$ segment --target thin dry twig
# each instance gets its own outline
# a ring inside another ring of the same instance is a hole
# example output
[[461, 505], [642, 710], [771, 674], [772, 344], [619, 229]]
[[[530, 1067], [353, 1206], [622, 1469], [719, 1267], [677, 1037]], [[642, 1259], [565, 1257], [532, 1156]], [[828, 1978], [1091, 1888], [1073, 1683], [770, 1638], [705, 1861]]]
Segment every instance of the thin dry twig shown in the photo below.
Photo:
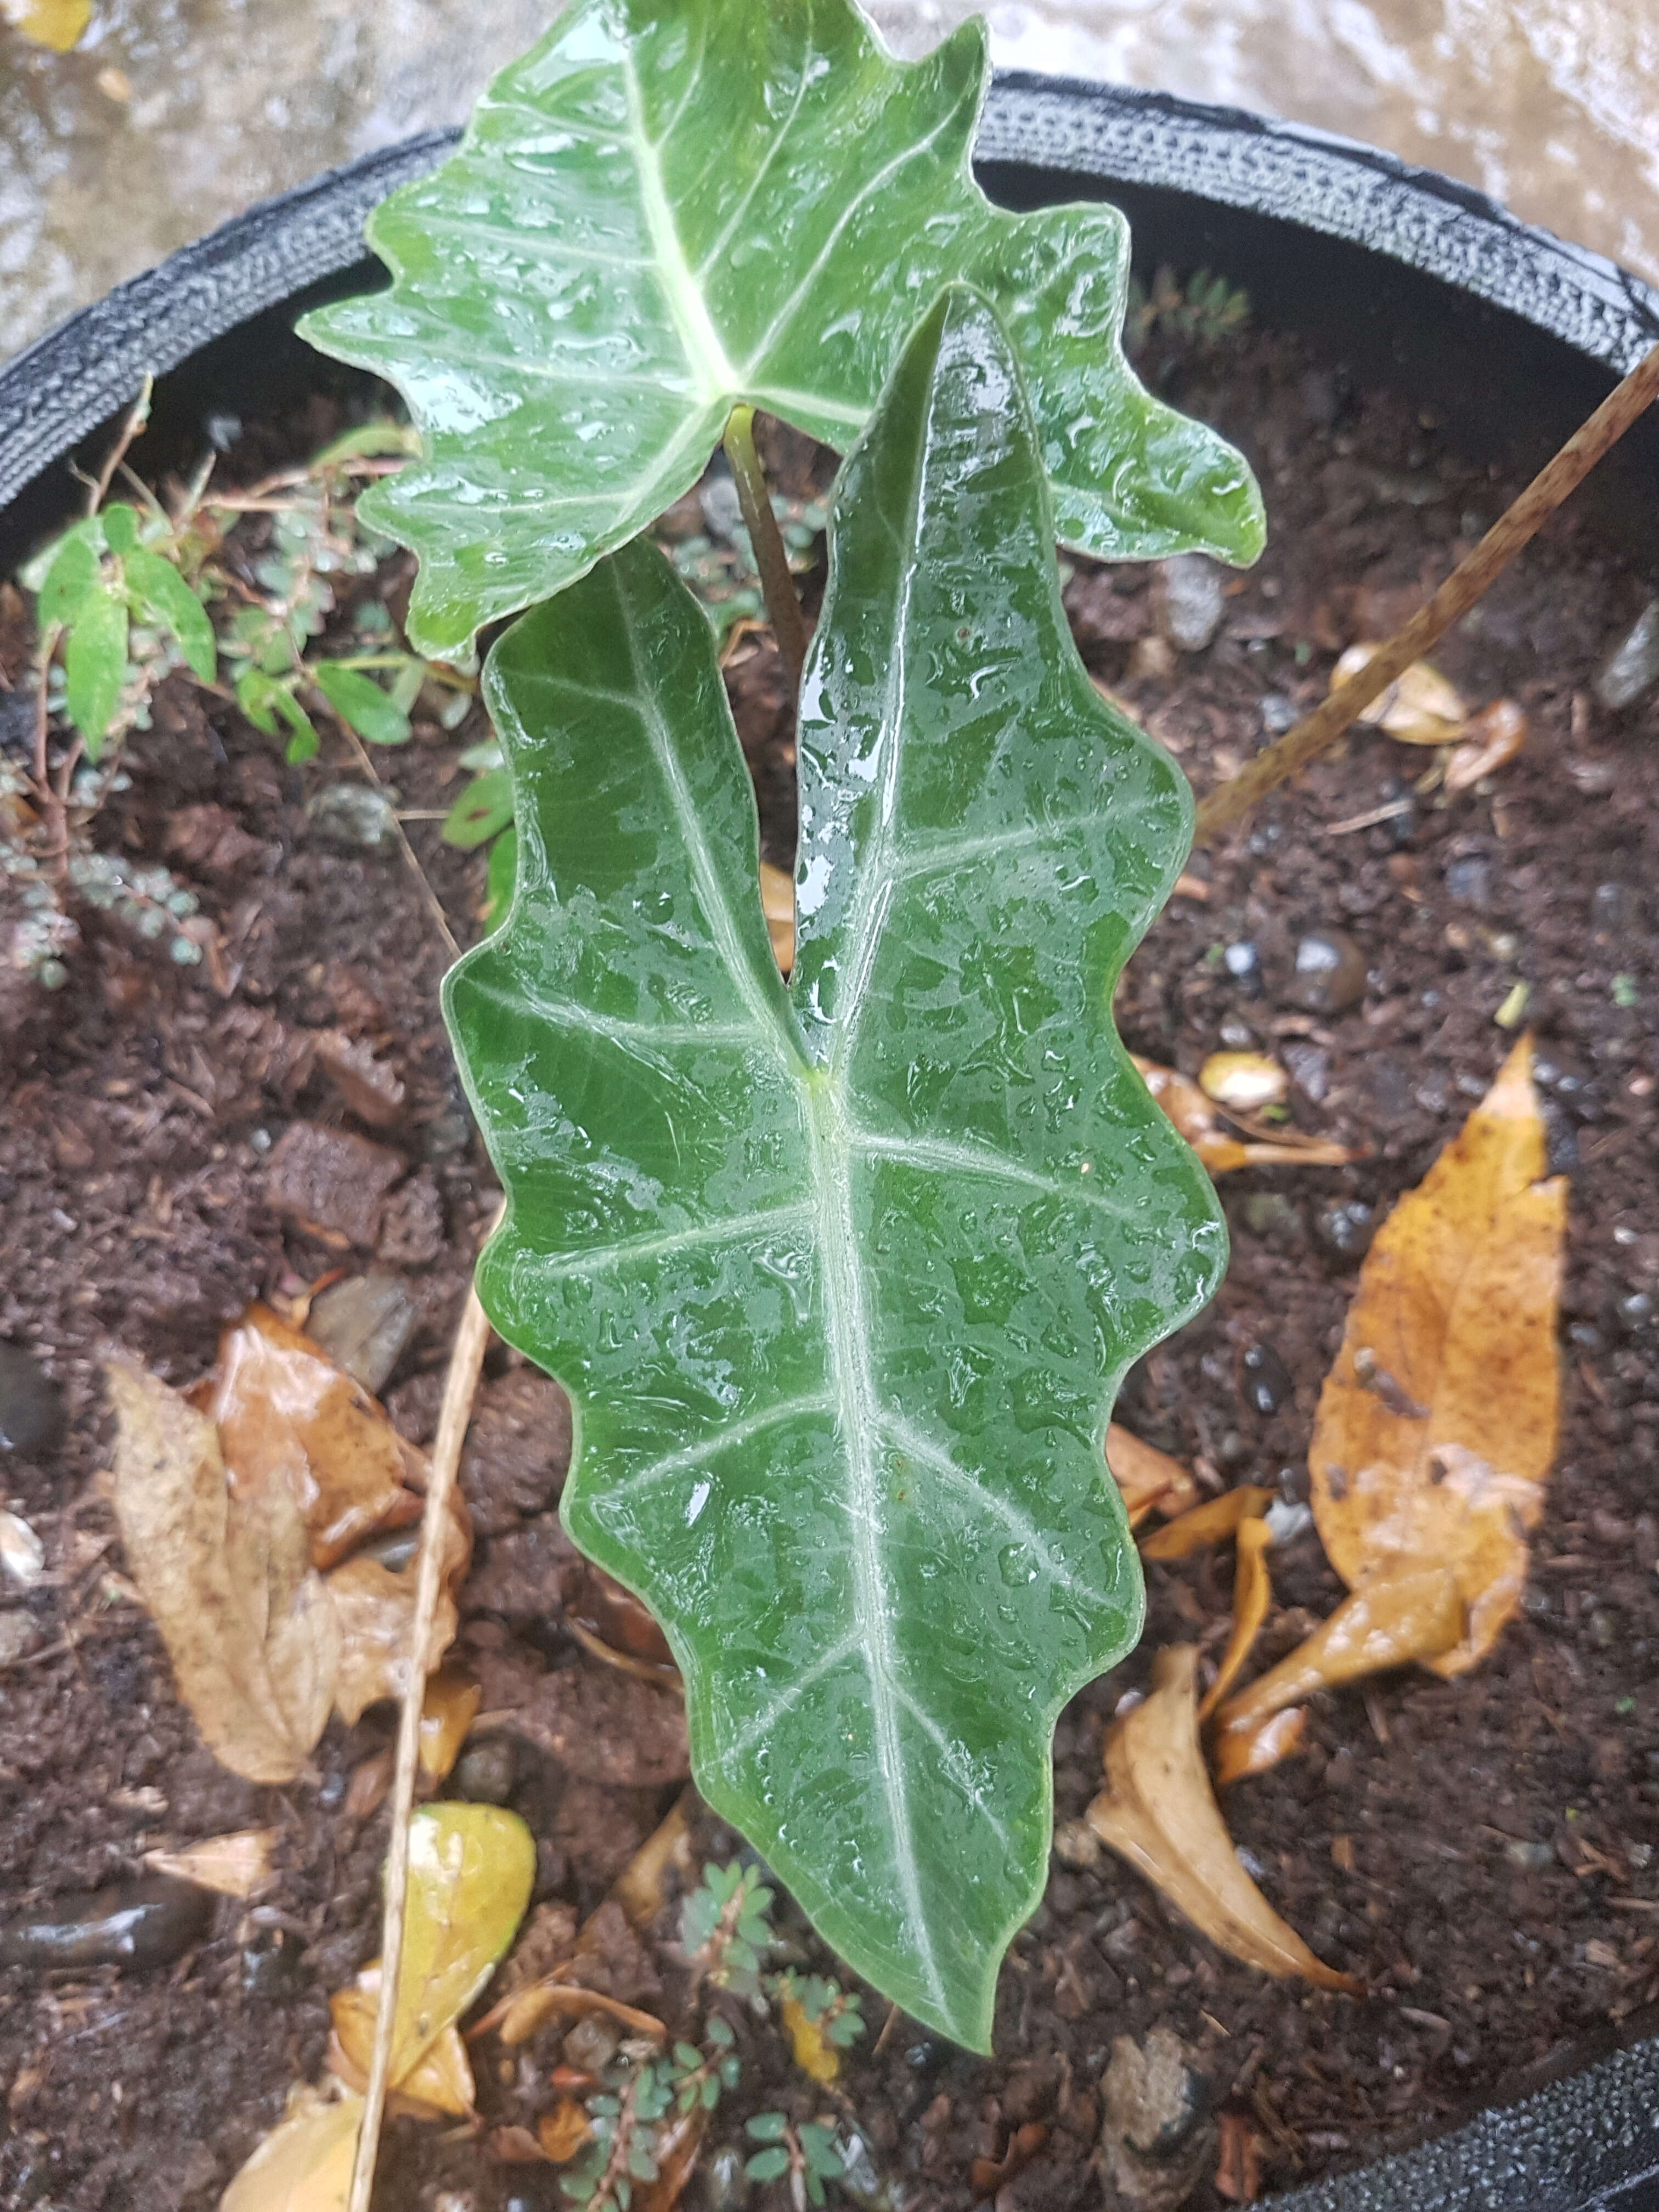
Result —
[[1417, 614], [1358, 672], [1335, 688], [1316, 708], [1206, 797], [1198, 809], [1194, 844], [1207, 842], [1251, 811], [1261, 799], [1330, 748], [1366, 708], [1474, 606], [1541, 526], [1659, 395], [1659, 345], [1655, 346], [1550, 460]]
[[[444, 910], [403, 828], [402, 817], [393, 811], [393, 826], [404, 860], [412, 873], [437, 929], [453, 957], [460, 957], [460, 948], [451, 929]], [[377, 790], [382, 788], [380, 779], [363, 743], [349, 725], [340, 720], [340, 726], [364, 774]]]
[[442, 1536], [490, 1330], [476, 1291], [471, 1288], [453, 1349], [430, 1465], [421, 1537], [416, 1602], [409, 1645], [391, 1801], [391, 1820], [381, 1944], [381, 1974], [375, 2035], [346, 2212], [368, 2212], [393, 2046], [408, 1885], [410, 1831], [426, 1680], [425, 1661], [436, 1607], [443, 1552]]
[[148, 371], [143, 376], [138, 397], [131, 408], [98, 478], [90, 486], [86, 512], [89, 517], [99, 513], [107, 496], [116, 472], [149, 421], [155, 380]]

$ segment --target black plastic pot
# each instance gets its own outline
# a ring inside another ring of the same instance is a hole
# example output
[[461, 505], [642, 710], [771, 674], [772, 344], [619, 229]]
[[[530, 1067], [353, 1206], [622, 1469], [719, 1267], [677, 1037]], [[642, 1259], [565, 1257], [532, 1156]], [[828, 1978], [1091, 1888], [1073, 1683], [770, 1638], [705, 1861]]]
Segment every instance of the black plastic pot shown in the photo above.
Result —
[[[1138, 267], [1210, 268], [1247, 287], [1259, 322], [1334, 343], [1354, 371], [1441, 410], [1465, 449], [1540, 461], [1659, 337], [1659, 294], [1601, 258], [1524, 225], [1478, 192], [1376, 151], [1308, 130], [1158, 95], [1018, 76], [998, 80], [978, 146], [983, 182], [995, 198], [1016, 208], [1080, 198], [1110, 198], [1131, 217]], [[10, 570], [83, 496], [70, 465], [95, 461], [147, 370], [159, 378], [145, 466], [196, 459], [212, 417], [254, 415], [342, 374], [299, 343], [290, 326], [300, 308], [380, 280], [360, 241], [365, 213], [392, 188], [440, 161], [456, 134], [437, 131], [335, 172], [239, 218], [71, 319], [0, 372], [0, 576]], [[1431, 2143], [1275, 2202], [1281, 2212], [1659, 2212], [1659, 2037], [1650, 2035]], [[1650, 418], [1627, 437], [1586, 489], [1623, 544], [1659, 555], [1659, 426]]]

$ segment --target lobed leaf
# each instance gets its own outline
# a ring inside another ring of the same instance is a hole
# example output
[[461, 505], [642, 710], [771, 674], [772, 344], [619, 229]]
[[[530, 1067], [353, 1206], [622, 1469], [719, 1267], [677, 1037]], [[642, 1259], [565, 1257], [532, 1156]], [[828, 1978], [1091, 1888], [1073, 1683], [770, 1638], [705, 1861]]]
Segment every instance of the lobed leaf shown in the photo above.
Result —
[[918, 318], [948, 281], [969, 280], [996, 301], [1030, 380], [1060, 537], [1102, 558], [1148, 558], [1195, 546], [1248, 562], [1263, 542], [1261, 497], [1240, 455], [1143, 391], [1120, 349], [1128, 264], [1124, 218], [1101, 204], [1011, 214], [992, 208], [972, 179], [969, 156], [988, 76], [984, 25], [970, 21], [921, 62], [894, 62], [848, 1], [576, 0], [533, 51], [501, 74], [479, 101], [459, 154], [377, 208], [368, 236], [394, 276], [392, 289], [314, 311], [301, 329], [322, 349], [388, 379], [403, 392], [424, 435], [425, 459], [365, 494], [361, 516], [421, 554], [408, 632], [429, 657], [459, 659], [480, 626], [561, 590], [696, 483], [734, 404], [761, 406], [842, 451], [857, 436]]
[[1174, 882], [1190, 836], [1191, 797], [1176, 766], [1091, 685], [1065, 628], [1037, 433], [1009, 343], [984, 298], [957, 288], [923, 321], [843, 479], [825, 605], [802, 691], [799, 957], [785, 990], [758, 898], [755, 806], [706, 622], [662, 556], [641, 542], [514, 626], [491, 653], [486, 691], [514, 772], [520, 861], [507, 925], [453, 971], [446, 1006], [464, 1073], [510, 1200], [478, 1279], [495, 1326], [562, 1380], [578, 1409], [578, 1447], [562, 1506], [573, 1536], [658, 1614], [684, 1676], [694, 1768], [705, 1796], [754, 1840], [833, 1945], [916, 2017], [985, 2048], [1000, 1952], [1041, 1895], [1051, 1829], [1050, 1731], [1060, 1705], [1139, 1633], [1143, 1597], [1122, 1504], [1102, 1461], [1109, 1405], [1124, 1367], [1204, 1302], [1224, 1264], [1224, 1229], [1207, 1179], [1152, 1101], [1112, 1028], [1115, 979]]

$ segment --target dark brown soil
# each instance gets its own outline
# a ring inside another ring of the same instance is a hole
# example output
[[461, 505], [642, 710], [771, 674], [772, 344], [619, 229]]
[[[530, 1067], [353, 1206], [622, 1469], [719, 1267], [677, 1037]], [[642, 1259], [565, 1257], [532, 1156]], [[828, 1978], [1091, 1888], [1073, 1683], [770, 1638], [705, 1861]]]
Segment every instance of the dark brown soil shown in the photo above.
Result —
[[[1097, 2203], [1102, 2078], [1115, 2039], [1171, 2028], [1204, 2085], [1193, 2205], [1214, 2207], [1218, 2145], [1255, 2142], [1264, 2188], [1324, 2172], [1448, 2119], [1559, 2045], [1625, 2016], [1659, 1990], [1659, 1222], [1650, 1130], [1659, 977], [1650, 940], [1659, 784], [1650, 704], [1616, 720], [1591, 702], [1594, 668], [1644, 598], [1644, 580], [1570, 518], [1556, 524], [1441, 657], [1472, 701], [1514, 695], [1532, 718], [1529, 749], [1484, 794], [1412, 799], [1425, 756], [1364, 733], [1195, 868], [1209, 896], [1177, 898], [1133, 964], [1120, 1011], [1132, 1047], [1191, 1072], [1218, 1045], [1261, 1044], [1291, 1066], [1298, 1121], [1364, 1151], [1351, 1169], [1239, 1174], [1223, 1182], [1235, 1256], [1216, 1306], [1129, 1379], [1121, 1418], [1220, 1481], [1264, 1480], [1303, 1498], [1310, 1419], [1340, 1332], [1358, 1254], [1340, 1201], [1385, 1211], [1454, 1133], [1511, 1041], [1492, 1018], [1518, 977], [1528, 983], [1557, 1165], [1572, 1176], [1565, 1437], [1524, 1610], [1485, 1668], [1455, 1684], [1405, 1675], [1317, 1703], [1304, 1754], [1228, 1800], [1235, 1838], [1275, 1905], [1371, 1994], [1356, 2000], [1270, 1982], [1217, 1954], [1115, 1861], [1056, 1871], [1005, 1973], [993, 2064], [893, 2022], [818, 2096], [765, 2024], [738, 2012], [744, 2075], [708, 2144], [738, 2143], [746, 2112], [834, 2108], [889, 2186], [864, 2200], [926, 2212], [975, 2203], [970, 2164], [1045, 2141], [995, 2196], [1001, 2212]], [[0, 1970], [1, 2203], [76, 2212], [205, 2212], [298, 2081], [320, 2073], [329, 1996], [376, 1948], [382, 1820], [352, 1816], [350, 1779], [388, 1741], [383, 1713], [324, 1739], [315, 1785], [258, 1790], [218, 1769], [173, 1696], [156, 1635], [131, 1595], [96, 1480], [106, 1443], [95, 1363], [115, 1343], [180, 1382], [200, 1374], [244, 1304], [378, 1260], [404, 1277], [417, 1318], [386, 1394], [409, 1434], [428, 1433], [448, 1340], [495, 1190], [453, 1077], [435, 1006], [445, 951], [400, 858], [331, 845], [307, 802], [361, 772], [347, 760], [293, 771], [228, 708], [173, 685], [106, 818], [106, 843], [173, 860], [220, 931], [220, 958], [185, 972], [94, 926], [66, 990], [12, 1040], [4, 1082], [0, 1334], [36, 1354], [67, 1393], [68, 1437], [40, 1462], [0, 1459], [6, 1501], [46, 1540], [49, 1568], [0, 1677], [0, 1887], [13, 1917], [135, 1875], [143, 1851], [259, 1823], [282, 1829], [282, 1881], [257, 1910], [221, 1903], [207, 1935], [144, 1969]], [[1259, 339], [1161, 369], [1178, 400], [1218, 422], [1253, 457], [1273, 519], [1272, 550], [1231, 591], [1216, 642], [1189, 656], [1158, 645], [1147, 576], [1076, 580], [1071, 599], [1091, 662], [1206, 787], [1322, 690], [1340, 647], [1380, 631], [1497, 512], [1510, 487], [1444, 453], [1432, 428], [1288, 343]], [[466, 1477], [480, 1534], [463, 1640], [494, 1707], [525, 1717], [477, 1740], [459, 1784], [516, 1805], [538, 1834], [540, 1897], [587, 1913], [678, 1791], [684, 1753], [666, 1693], [599, 1666], [563, 1626], [572, 1556], [552, 1515], [559, 1443], [532, 1376], [496, 1354]], [[1146, 1650], [1075, 1700], [1056, 1734], [1057, 1814], [1075, 1818], [1096, 1788], [1103, 1729], [1160, 1643], [1224, 1639], [1231, 1594], [1226, 1559], [1154, 1570]], [[477, 2143], [394, 2123], [377, 2203], [495, 2212], [561, 2203], [553, 2168], [491, 2163]], [[745, 647], [731, 678], [776, 859], [787, 860], [790, 726], [774, 659]], [[1291, 997], [1294, 945], [1312, 927], [1347, 931], [1368, 971], [1359, 1002], [1326, 1018]], [[1339, 1595], [1313, 1533], [1275, 1552], [1274, 1656]], [[675, 2014], [684, 1988], [670, 1914], [611, 1961], [614, 1994]], [[456, 743], [428, 726], [379, 767], [409, 811], [441, 809], [457, 789]], [[483, 872], [417, 819], [408, 831], [461, 940], [475, 935]], [[545, 2036], [505, 2081], [481, 2051], [480, 2096], [491, 2124], [533, 2114], [558, 2050]], [[308, 419], [267, 441], [307, 451], [330, 426]], [[1333, 826], [1407, 798], [1378, 825], [1334, 835]], [[705, 1821], [698, 1853], [727, 1856], [735, 1842]]]

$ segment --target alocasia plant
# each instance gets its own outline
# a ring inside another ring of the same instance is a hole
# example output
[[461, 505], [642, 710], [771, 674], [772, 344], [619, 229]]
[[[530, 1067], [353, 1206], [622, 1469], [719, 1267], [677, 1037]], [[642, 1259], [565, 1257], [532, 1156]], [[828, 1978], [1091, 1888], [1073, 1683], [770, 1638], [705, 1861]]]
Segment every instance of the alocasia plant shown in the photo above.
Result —
[[422, 556], [408, 627], [416, 648], [437, 659], [464, 658], [477, 629], [569, 585], [696, 482], [735, 403], [758, 404], [843, 452], [862, 427], [911, 330], [948, 280], [969, 280], [994, 301], [1028, 379], [1061, 540], [1103, 558], [1148, 558], [1195, 546], [1249, 562], [1262, 544], [1261, 504], [1248, 468], [1222, 440], [1145, 393], [1119, 346], [1127, 281], [1127, 225], [1110, 206], [1073, 204], [1014, 216], [993, 208], [972, 181], [968, 161], [987, 76], [984, 25], [970, 21], [921, 62], [901, 65], [880, 49], [849, 0], [575, 0], [533, 52], [501, 74], [477, 106], [461, 152], [376, 210], [368, 237], [395, 274], [392, 289], [313, 313], [303, 327], [315, 343], [397, 384], [425, 434], [425, 458], [363, 498], [362, 516]]
[[511, 1201], [478, 1278], [495, 1323], [568, 1386], [580, 1441], [562, 1509], [576, 1540], [652, 1604], [684, 1669], [695, 1769], [706, 1796], [750, 1836], [848, 1961], [922, 2021], [984, 2049], [1001, 1949], [1039, 1897], [1051, 1828], [1049, 1735], [1060, 1702], [1128, 1648], [1141, 1622], [1140, 1578], [1101, 1447], [1121, 1371], [1212, 1291], [1225, 1242], [1209, 1181], [1150, 1099], [1111, 1023], [1115, 977], [1171, 885], [1190, 840], [1190, 794], [1173, 763], [1093, 688], [1071, 643], [1060, 604], [1042, 432], [1014, 347], [983, 294], [951, 287], [915, 332], [837, 489], [829, 588], [799, 703], [799, 956], [787, 988], [777, 975], [758, 899], [756, 807], [703, 614], [655, 549], [637, 542], [515, 623], [490, 655], [486, 690], [515, 781], [520, 836], [518, 889], [507, 925], [453, 972], [447, 1007], [468, 1085]]

